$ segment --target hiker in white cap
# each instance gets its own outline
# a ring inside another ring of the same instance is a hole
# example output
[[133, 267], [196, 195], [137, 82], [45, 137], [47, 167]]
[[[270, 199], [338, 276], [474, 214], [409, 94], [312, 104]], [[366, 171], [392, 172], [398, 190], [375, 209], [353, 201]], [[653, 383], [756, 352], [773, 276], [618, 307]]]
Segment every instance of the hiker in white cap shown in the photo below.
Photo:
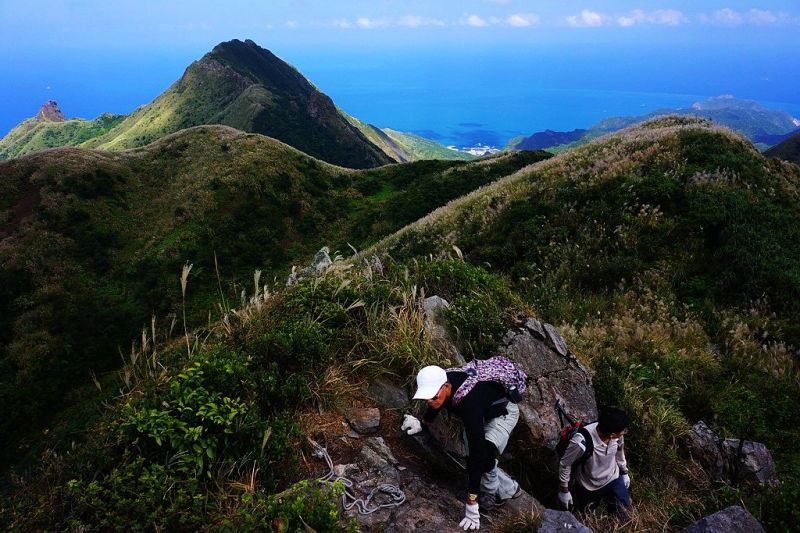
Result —
[[461, 368], [445, 370], [437, 366], [427, 366], [420, 371], [417, 377], [417, 390], [413, 398], [427, 401], [427, 408], [422, 421], [409, 414], [405, 415], [401, 429], [410, 435], [419, 433], [425, 424], [431, 423], [444, 406], [463, 421], [467, 456], [468, 492], [464, 516], [459, 525], [465, 530], [476, 530], [480, 528], [480, 518], [479, 509], [490, 510], [523, 493], [518, 484], [497, 466], [497, 458], [505, 450], [509, 437], [519, 418], [519, 409], [516, 404], [525, 388], [526, 375], [509, 360], [501, 357], [497, 357], [484, 361], [474, 361]]

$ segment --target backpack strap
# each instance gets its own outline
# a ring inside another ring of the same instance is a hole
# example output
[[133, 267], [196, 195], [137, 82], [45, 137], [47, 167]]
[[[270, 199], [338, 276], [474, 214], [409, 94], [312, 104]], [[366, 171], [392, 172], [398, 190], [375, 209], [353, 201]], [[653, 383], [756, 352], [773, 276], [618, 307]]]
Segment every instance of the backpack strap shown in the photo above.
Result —
[[577, 433], [583, 437], [584, 443], [584, 451], [581, 457], [577, 460], [575, 464], [582, 467], [591, 456], [594, 450], [594, 443], [591, 435], [589, 431], [585, 426], [582, 426], [577, 429]]

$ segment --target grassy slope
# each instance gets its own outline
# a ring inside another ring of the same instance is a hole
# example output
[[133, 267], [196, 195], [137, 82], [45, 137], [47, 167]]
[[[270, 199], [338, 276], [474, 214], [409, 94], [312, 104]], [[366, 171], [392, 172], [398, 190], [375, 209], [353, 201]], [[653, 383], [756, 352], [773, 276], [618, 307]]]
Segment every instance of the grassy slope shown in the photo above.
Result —
[[16, 157], [48, 148], [77, 145], [104, 134], [121, 122], [125, 116], [117, 115], [103, 114], [93, 120], [73, 119], [62, 122], [41, 121], [34, 119], [28, 119], [13, 129], [4, 137], [0, 141], [0, 160]]
[[310, 155], [332, 163], [354, 168], [373, 167], [392, 162], [391, 158], [385, 154], [339, 114], [329, 97], [319, 92], [292, 67], [251, 41], [230, 41], [219, 45], [200, 60], [189, 66], [182, 77], [154, 101], [131, 114], [120, 124], [105, 135], [87, 142], [84, 146], [105, 149], [121, 149], [142, 146], [166, 135], [193, 126], [208, 124], [221, 124], [252, 133], [260, 133], [280, 140]]
[[775, 157], [800, 164], [800, 134], [797, 134], [764, 152], [766, 157]]
[[348, 244], [364, 247], [451, 199], [539, 159], [544, 154], [520, 153], [476, 164], [432, 161], [390, 166], [364, 171], [352, 171], [323, 163], [273, 139], [216, 125], [187, 129], [140, 149], [112, 153], [67, 147], [12, 160], [1, 166], [0, 234], [5, 238], [0, 273], [2, 316], [0, 326], [2, 378], [0, 397], [3, 403], [6, 460], [15, 455], [8, 443], [18, 439], [13, 429], [24, 418], [32, 429], [47, 419], [47, 410], [77, 383], [87, 383], [89, 371], [102, 372], [119, 365], [118, 346], [127, 344], [133, 333], [155, 314], [161, 321], [181, 300], [177, 278], [184, 261], [194, 263], [188, 305], [189, 318], [206, 317], [219, 300], [214, 260], [216, 252], [226, 299], [236, 301], [242, 286], [249, 286], [254, 268], [264, 269], [264, 279], [286, 275], [292, 261], [304, 261], [323, 245], [346, 250]]
[[472, 160], [477, 158], [470, 154], [451, 150], [440, 144], [416, 135], [385, 128], [381, 129], [361, 121], [348, 115], [342, 111], [342, 113], [348, 121], [356, 127], [371, 141], [398, 162], [403, 162], [434, 159], [449, 160]]

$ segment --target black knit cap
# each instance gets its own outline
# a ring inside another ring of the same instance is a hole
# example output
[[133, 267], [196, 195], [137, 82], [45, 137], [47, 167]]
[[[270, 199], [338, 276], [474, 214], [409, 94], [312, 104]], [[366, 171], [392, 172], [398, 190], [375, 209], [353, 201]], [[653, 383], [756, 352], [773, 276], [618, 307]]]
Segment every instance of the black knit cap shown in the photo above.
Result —
[[626, 413], [621, 410], [614, 408], [606, 408], [599, 414], [597, 430], [605, 434], [618, 433], [628, 428], [630, 424], [630, 419]]

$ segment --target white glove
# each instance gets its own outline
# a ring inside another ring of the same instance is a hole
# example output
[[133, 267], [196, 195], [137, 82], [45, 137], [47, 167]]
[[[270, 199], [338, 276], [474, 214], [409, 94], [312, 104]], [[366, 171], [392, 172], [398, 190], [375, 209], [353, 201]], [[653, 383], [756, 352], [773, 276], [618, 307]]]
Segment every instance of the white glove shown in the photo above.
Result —
[[405, 414], [403, 422], [400, 429], [405, 432], [409, 435], [413, 435], [418, 433], [422, 431], [422, 427], [421, 423], [417, 418], [409, 414]]
[[629, 474], [626, 473], [621, 475], [622, 480], [626, 489], [629, 489], [631, 483]]
[[558, 499], [560, 503], [564, 508], [568, 511], [573, 504], [573, 500], [572, 496], [570, 492], [564, 492], [559, 489], [558, 495]]
[[465, 516], [458, 525], [464, 530], [476, 530], [480, 529], [480, 522], [479, 505], [476, 503], [472, 504], [466, 503]]

